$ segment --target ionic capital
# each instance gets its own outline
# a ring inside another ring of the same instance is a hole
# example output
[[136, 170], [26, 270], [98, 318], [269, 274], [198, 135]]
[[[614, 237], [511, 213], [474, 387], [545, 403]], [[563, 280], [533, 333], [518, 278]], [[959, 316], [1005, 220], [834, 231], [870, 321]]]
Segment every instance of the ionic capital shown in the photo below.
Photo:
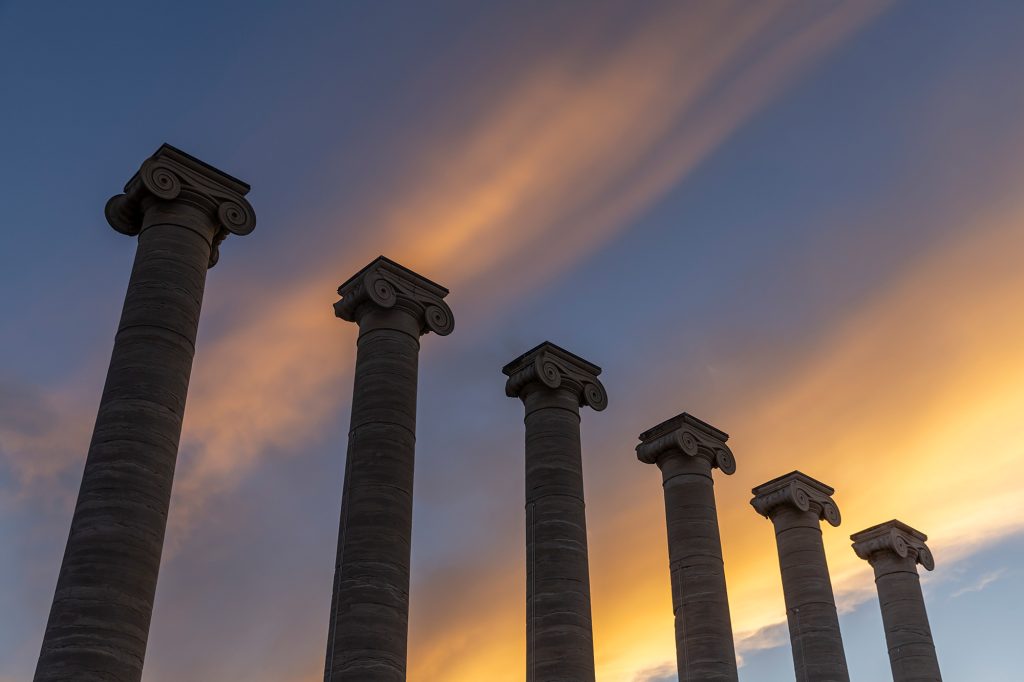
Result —
[[930, 571], [934, 569], [934, 558], [926, 544], [927, 536], [919, 531], [897, 520], [892, 520], [851, 535], [853, 549], [860, 558], [871, 561], [873, 557], [881, 553], [891, 553], [901, 558], [910, 558]]
[[576, 395], [579, 406], [589, 406], [599, 412], [607, 407], [607, 393], [598, 378], [601, 368], [550, 342], [544, 342], [505, 365], [502, 371], [508, 378], [506, 385], [506, 396], [523, 398], [527, 391], [542, 387], [549, 389], [565, 389]]
[[218, 247], [228, 234], [245, 235], [253, 231], [256, 220], [252, 207], [244, 197], [250, 189], [249, 185], [165, 143], [151, 157], [146, 160], [125, 186], [123, 194], [115, 195], [106, 203], [105, 214], [109, 224], [117, 231], [130, 236], [138, 235], [143, 227], [146, 210], [153, 206], [172, 201], [189, 206], [205, 215], [214, 230], [209, 267], [217, 262], [219, 255]]
[[340, 286], [337, 293], [342, 297], [334, 306], [336, 316], [344, 320], [358, 323], [367, 311], [375, 309], [398, 309], [410, 313], [419, 323], [419, 333], [424, 334], [431, 331], [441, 336], [449, 335], [454, 330], [454, 316], [448, 304], [443, 300], [449, 293], [447, 289], [383, 256], [379, 256]]
[[820, 520], [825, 520], [834, 527], [839, 527], [841, 520], [840, 511], [833, 499], [834, 489], [798, 471], [794, 471], [756, 487], [751, 491], [755, 496], [750, 503], [758, 513], [771, 519], [775, 511], [788, 506], [804, 512], [813, 511]]
[[735, 473], [736, 465], [732, 451], [726, 444], [728, 434], [685, 412], [640, 434], [641, 443], [636, 446], [637, 457], [642, 463], [655, 464], [659, 459], [667, 454], [678, 453], [693, 457], [701, 457], [707, 460], [712, 467], [716, 467], [728, 475]]

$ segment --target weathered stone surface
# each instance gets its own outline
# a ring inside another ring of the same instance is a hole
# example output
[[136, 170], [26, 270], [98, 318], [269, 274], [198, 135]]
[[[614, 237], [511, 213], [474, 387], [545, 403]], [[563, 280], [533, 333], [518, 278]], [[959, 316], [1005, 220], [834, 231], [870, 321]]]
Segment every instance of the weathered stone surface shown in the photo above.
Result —
[[398, 682], [406, 678], [415, 433], [419, 337], [430, 330], [443, 336], [451, 332], [455, 323], [450, 309], [443, 300], [448, 290], [381, 256], [339, 287], [340, 300], [334, 305], [337, 317], [360, 324], [351, 417], [325, 669], [324, 682]]
[[868, 561], [874, 570], [875, 578], [894, 682], [941, 682], [941, 676], [917, 570], [917, 563], [929, 570], [934, 570], [934, 559], [926, 544], [927, 536], [897, 520], [892, 520], [852, 535], [853, 547], [859, 557]]
[[636, 451], [641, 462], [658, 465], [662, 473], [666, 509], [679, 682], [736, 681], [738, 677], [711, 469], [717, 467], [727, 474], [735, 472], [735, 461], [731, 451], [725, 443], [729, 435], [684, 412], [641, 434]]
[[598, 379], [600, 368], [547, 341], [505, 366], [502, 371], [507, 375], [506, 392], [509, 397], [519, 397], [525, 405], [526, 529], [527, 557], [527, 682], [593, 682], [595, 675], [587, 543], [580, 434], [580, 407], [586, 404], [599, 411], [607, 405], [607, 394]]
[[126, 186], [125, 193], [108, 201], [107, 214], [112, 226], [123, 234], [138, 235], [138, 246], [51, 610], [34, 679], [38, 682], [128, 682], [141, 678], [204, 287], [207, 269], [216, 261], [216, 246], [228, 232], [248, 234], [256, 222], [251, 208], [243, 197], [249, 186], [165, 144], [142, 167]]
[[820, 520], [825, 519], [833, 526], [839, 526], [841, 518], [838, 507], [830, 496], [835, 492], [832, 488], [800, 472], [796, 471], [754, 488], [751, 504], [757, 512], [773, 522], [777, 542], [789, 630], [797, 682], [848, 682], [849, 676], [821, 533]]

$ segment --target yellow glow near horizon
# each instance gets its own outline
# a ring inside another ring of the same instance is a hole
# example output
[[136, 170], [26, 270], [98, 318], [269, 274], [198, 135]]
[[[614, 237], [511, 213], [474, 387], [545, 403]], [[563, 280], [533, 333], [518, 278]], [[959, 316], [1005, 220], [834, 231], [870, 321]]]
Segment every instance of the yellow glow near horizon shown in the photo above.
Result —
[[[1024, 275], [1016, 260], [1024, 245], [1024, 208], [976, 220], [970, 233], [925, 253], [857, 310], [837, 318], [833, 329], [769, 384], [753, 387], [725, 416], [739, 464], [736, 476], [716, 478], [733, 622], [741, 654], [760, 646], [758, 631], [785, 619], [771, 523], [758, 518], [748, 504], [750, 487], [795, 468], [836, 485], [844, 525], [823, 530], [838, 603], [845, 609], [875, 596], [869, 567], [850, 550], [849, 533], [897, 517], [928, 533], [940, 571], [972, 548], [1024, 527], [1024, 491], [1018, 486], [992, 486], [993, 470], [1014, 481], [1024, 473], [1024, 321], [1018, 302]], [[662, 502], [656, 472], [639, 489], [629, 489], [623, 497], [636, 501], [625, 509], [588, 492], [593, 602], [598, 679], [619, 682], [675, 660]], [[468, 612], [431, 620], [431, 631], [415, 633], [410, 680], [523, 680], [522, 589], [511, 593], [477, 598], [490, 607], [483, 621]], [[438, 583], [431, 590], [475, 589]], [[488, 584], [495, 575], [480, 575], [471, 584]], [[654, 396], [651, 403], [665, 405], [665, 396]], [[987, 497], [980, 505], [977, 490]]]

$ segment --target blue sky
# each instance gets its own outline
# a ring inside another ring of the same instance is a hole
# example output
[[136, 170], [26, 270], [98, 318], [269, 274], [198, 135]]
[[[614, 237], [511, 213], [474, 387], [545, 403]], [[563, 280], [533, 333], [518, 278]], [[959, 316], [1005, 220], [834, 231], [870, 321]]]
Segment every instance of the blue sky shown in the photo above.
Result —
[[764, 2], [760, 3], [340, 3], [66, 4], [0, 3], [0, 175], [6, 219], [0, 263], [5, 312], [0, 321], [0, 588], [0, 681], [25, 679], [34, 667], [135, 244], [107, 227], [101, 210], [143, 160], [165, 140], [250, 183], [258, 225], [251, 237], [229, 239], [210, 274], [144, 679], [313, 681], [322, 667], [354, 354], [354, 328], [331, 314], [335, 286], [381, 252], [449, 287], [458, 330], [449, 338], [424, 337], [420, 382], [410, 660], [411, 680], [521, 680], [524, 653], [521, 406], [503, 396], [502, 364], [547, 338], [604, 367], [609, 410], [583, 415], [584, 457], [599, 680], [655, 679], [674, 658], [662, 503], [657, 473], [634, 460], [637, 433], [685, 409], [730, 432], [739, 471], [716, 481], [732, 608], [745, 681], [793, 679], [788, 643], [774, 634], [784, 617], [771, 529], [746, 505], [751, 487], [797, 467], [835, 487], [844, 525], [824, 531], [853, 679], [885, 679], [888, 663], [868, 566], [849, 550], [848, 534], [895, 516], [928, 533], [937, 564], [924, 587], [945, 677], [1012, 682], [1016, 663], [999, 625], [1021, 601], [1024, 321], [1019, 253], [1024, 240], [1023, 8], [1006, 2]]

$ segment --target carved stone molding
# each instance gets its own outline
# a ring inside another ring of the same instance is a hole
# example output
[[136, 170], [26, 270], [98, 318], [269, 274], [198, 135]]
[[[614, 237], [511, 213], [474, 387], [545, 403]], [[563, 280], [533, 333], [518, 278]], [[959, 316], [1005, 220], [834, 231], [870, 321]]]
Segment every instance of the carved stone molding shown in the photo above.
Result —
[[607, 408], [607, 393], [598, 378], [601, 372], [601, 368], [554, 344], [546, 341], [517, 358], [503, 368], [502, 372], [508, 377], [506, 384], [506, 395], [510, 397], [521, 397], [525, 389], [538, 384], [550, 389], [566, 389], [576, 394], [580, 406], [588, 406], [597, 411]]
[[125, 186], [123, 194], [115, 195], [106, 203], [105, 214], [109, 224], [117, 231], [130, 236], [138, 235], [142, 228], [146, 208], [154, 201], [177, 202], [193, 206], [208, 216], [216, 229], [212, 244], [210, 268], [217, 262], [219, 255], [218, 245], [230, 234], [245, 235], [253, 231], [256, 220], [252, 207], [244, 197], [249, 191], [249, 185], [165, 143], [147, 160]]
[[702, 457], [729, 476], [735, 472], [736, 466], [732, 451], [725, 443], [729, 436], [724, 432], [685, 412], [640, 434], [641, 443], [636, 446], [637, 457], [643, 463], [654, 464], [667, 453], [677, 452], [694, 457]]
[[407, 311], [420, 321], [420, 334], [430, 331], [441, 336], [449, 335], [454, 329], [454, 317], [451, 309], [443, 299], [449, 294], [447, 289], [383, 256], [379, 256], [338, 288], [338, 293], [342, 298], [334, 304], [336, 316], [347, 321], [358, 322], [367, 309], [374, 307], [385, 309], [397, 308]]
[[909, 557], [929, 571], [934, 569], [934, 558], [926, 544], [927, 536], [919, 531], [897, 520], [892, 520], [851, 535], [853, 549], [860, 558], [870, 561], [874, 555], [884, 552], [891, 552], [902, 558]]
[[786, 506], [791, 506], [801, 511], [814, 511], [820, 520], [825, 520], [834, 527], [838, 527], [841, 522], [840, 511], [833, 499], [834, 489], [798, 471], [794, 471], [756, 487], [751, 491], [755, 496], [750, 503], [758, 513], [770, 519], [776, 509]]

